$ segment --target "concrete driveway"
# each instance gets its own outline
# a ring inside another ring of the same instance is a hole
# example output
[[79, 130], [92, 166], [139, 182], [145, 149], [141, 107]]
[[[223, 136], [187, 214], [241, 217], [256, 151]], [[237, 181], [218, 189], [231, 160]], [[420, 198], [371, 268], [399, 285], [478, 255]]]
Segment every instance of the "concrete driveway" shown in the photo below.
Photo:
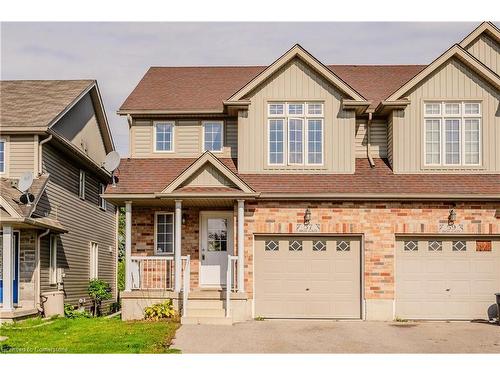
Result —
[[232, 326], [183, 325], [177, 332], [173, 347], [179, 349], [184, 353], [500, 353], [500, 326], [483, 323], [457, 322], [422, 322], [401, 324], [389, 322], [271, 320], [267, 321], [254, 321], [236, 324]]

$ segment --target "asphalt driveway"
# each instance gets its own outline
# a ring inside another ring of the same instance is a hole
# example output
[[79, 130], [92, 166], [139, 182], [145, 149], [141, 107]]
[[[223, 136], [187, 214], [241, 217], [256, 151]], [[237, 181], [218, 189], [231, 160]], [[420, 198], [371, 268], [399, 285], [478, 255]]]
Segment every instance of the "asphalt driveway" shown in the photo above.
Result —
[[184, 353], [500, 353], [500, 326], [483, 323], [459, 322], [424, 322], [408, 323], [349, 321], [308, 321], [286, 320], [271, 320], [267, 321], [254, 321], [236, 324], [232, 326], [184, 325], [177, 332], [172, 347], [179, 349]]

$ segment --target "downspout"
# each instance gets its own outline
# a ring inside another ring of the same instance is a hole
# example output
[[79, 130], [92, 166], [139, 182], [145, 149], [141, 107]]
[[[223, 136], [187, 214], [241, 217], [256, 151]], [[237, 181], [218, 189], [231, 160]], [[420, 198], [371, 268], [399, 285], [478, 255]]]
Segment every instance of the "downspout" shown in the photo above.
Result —
[[374, 160], [373, 159], [371, 155], [370, 149], [371, 141], [371, 131], [372, 117], [373, 113], [372, 112], [368, 112], [368, 116], [367, 127], [366, 132], [367, 130], [367, 157], [371, 168], [374, 168], [375, 166]]
[[40, 281], [40, 277], [41, 271], [40, 273], [41, 265], [41, 238], [46, 236], [50, 233], [50, 229], [47, 229], [46, 231], [41, 234], [37, 236], [37, 282], [35, 295], [37, 299], [35, 302], [35, 308], [41, 310], [40, 298], [41, 290]]
[[42, 173], [42, 145], [48, 142], [52, 139], [53, 135], [51, 133], [48, 137], [39, 142], [39, 147], [38, 164], [39, 162], [38, 169], [38, 175], [41, 175]]

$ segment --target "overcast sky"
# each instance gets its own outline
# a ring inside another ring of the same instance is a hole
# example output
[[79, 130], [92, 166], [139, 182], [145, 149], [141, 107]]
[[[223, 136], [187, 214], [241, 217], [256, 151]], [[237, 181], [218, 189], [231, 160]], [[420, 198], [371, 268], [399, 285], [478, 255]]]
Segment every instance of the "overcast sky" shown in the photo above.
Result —
[[479, 23], [335, 23], [1, 23], [1, 79], [97, 79], [118, 151], [124, 156], [128, 155], [128, 127], [125, 118], [116, 115], [116, 111], [150, 66], [229, 65], [268, 65], [297, 42], [325, 64], [424, 64], [429, 63], [453, 44], [458, 42], [476, 27]]

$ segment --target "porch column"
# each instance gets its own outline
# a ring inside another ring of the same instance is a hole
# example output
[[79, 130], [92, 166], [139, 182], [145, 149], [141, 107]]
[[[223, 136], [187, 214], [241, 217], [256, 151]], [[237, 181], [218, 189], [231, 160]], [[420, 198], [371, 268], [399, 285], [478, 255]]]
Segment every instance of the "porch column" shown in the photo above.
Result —
[[245, 292], [244, 279], [244, 200], [238, 200], [238, 210], [237, 227], [238, 225], [237, 232], [237, 238], [238, 272], [237, 280], [238, 288], [238, 292]]
[[175, 244], [174, 254], [175, 270], [174, 275], [175, 279], [174, 286], [174, 292], [181, 292], [182, 275], [181, 246], [181, 240], [182, 218], [182, 200], [175, 200], [175, 221], [174, 219], [175, 227], [174, 231], [175, 235], [174, 245]]
[[14, 309], [13, 302], [13, 264], [14, 260], [13, 247], [13, 233], [12, 226], [3, 226], [3, 252], [2, 256], [3, 272], [3, 302], [2, 311], [11, 311]]
[[132, 228], [132, 201], [126, 201], [125, 204], [125, 291], [131, 291], [132, 287], [131, 262], [131, 250], [132, 236], [131, 232]]

